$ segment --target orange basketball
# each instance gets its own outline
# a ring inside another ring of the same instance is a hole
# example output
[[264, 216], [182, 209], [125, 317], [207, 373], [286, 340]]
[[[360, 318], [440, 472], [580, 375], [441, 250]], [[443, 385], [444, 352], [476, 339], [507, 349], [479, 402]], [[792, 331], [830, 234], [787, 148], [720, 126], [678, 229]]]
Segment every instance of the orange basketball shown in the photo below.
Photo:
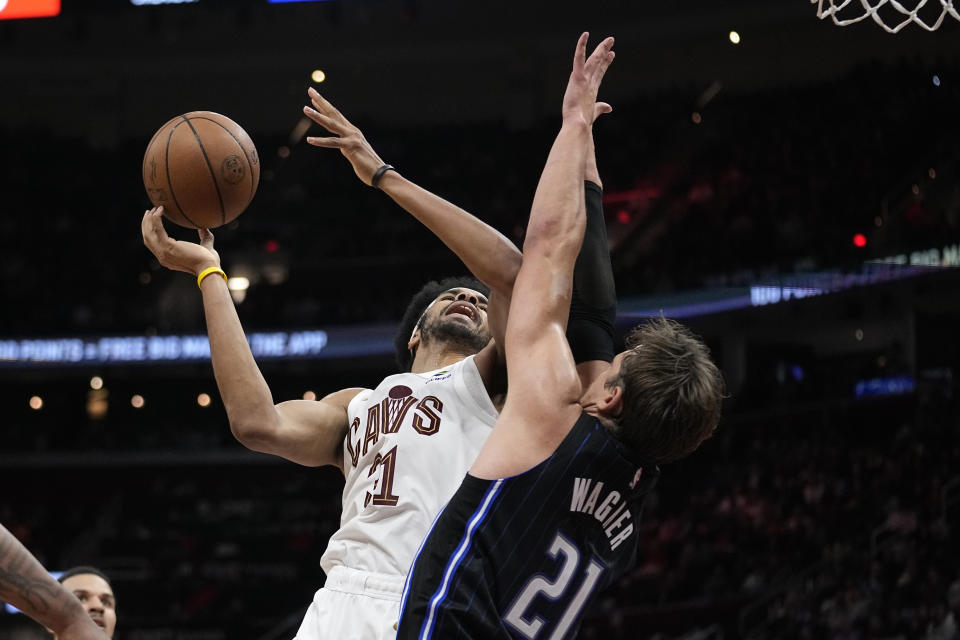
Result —
[[215, 228], [232, 221], [242, 213], [250, 203], [258, 187], [260, 167], [256, 148], [247, 133], [233, 121], [222, 115], [207, 111], [195, 111], [173, 118], [161, 127], [148, 144], [143, 162], [143, 180], [149, 197], [154, 206], [163, 205], [165, 217], [179, 225], [192, 228]]

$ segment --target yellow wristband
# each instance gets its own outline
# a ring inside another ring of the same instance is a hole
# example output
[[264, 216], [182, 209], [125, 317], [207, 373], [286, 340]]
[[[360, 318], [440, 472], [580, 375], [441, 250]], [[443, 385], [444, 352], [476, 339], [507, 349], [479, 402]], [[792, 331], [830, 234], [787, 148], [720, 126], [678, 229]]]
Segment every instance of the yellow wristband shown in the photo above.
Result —
[[213, 266], [214, 267], [209, 267], [200, 272], [197, 277], [197, 282], [199, 288], [204, 280], [207, 276], [216, 273], [222, 276], [225, 282], [227, 282], [227, 276], [223, 270], [219, 267]]

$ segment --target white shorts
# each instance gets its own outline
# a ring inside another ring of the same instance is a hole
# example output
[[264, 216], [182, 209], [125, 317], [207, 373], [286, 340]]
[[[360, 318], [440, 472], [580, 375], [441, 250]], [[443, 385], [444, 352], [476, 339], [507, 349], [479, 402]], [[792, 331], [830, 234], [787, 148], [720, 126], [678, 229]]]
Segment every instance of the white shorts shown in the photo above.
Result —
[[405, 577], [364, 572], [341, 566], [332, 568], [323, 587], [317, 591], [294, 640], [393, 640], [396, 635], [396, 625], [399, 615], [399, 608]]

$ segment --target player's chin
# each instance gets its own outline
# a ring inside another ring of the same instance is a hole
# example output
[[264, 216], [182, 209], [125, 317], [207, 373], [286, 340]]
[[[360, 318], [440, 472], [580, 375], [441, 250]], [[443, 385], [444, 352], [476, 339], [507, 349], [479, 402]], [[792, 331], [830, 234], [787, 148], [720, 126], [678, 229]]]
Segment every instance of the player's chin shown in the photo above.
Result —
[[473, 345], [485, 345], [491, 338], [489, 331], [483, 326], [479, 326], [475, 323], [456, 320], [444, 323], [443, 322], [437, 336], [461, 343]]
[[471, 317], [461, 314], [450, 314], [452, 315], [443, 316], [445, 322], [454, 323], [460, 326], [467, 326], [477, 330], [482, 330], [482, 322]]

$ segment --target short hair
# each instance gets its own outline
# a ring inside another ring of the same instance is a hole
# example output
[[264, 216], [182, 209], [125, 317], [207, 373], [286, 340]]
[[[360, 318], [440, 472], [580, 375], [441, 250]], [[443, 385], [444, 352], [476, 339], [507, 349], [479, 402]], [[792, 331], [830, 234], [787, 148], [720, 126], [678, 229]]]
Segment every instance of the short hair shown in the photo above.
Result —
[[675, 321], [660, 317], [636, 327], [627, 337], [626, 346], [629, 351], [622, 360], [619, 374], [606, 383], [622, 387], [624, 406], [613, 430], [615, 435], [641, 455], [659, 464], [676, 460], [691, 453], [714, 432], [719, 422], [722, 402], [725, 394], [723, 378], [703, 341], [687, 328]]
[[101, 578], [112, 588], [112, 583], [108, 576], [100, 570], [91, 566], [80, 565], [64, 571], [58, 580], [61, 584], [67, 579], [74, 576], [90, 574], [95, 575]]
[[470, 276], [460, 276], [429, 281], [414, 295], [406, 310], [395, 335], [394, 341], [396, 362], [401, 371], [408, 372], [412, 366], [414, 355], [407, 346], [413, 333], [418, 326], [424, 312], [433, 300], [437, 298], [443, 292], [453, 288], [467, 288], [475, 290], [486, 296], [489, 296], [489, 288], [476, 279]]

